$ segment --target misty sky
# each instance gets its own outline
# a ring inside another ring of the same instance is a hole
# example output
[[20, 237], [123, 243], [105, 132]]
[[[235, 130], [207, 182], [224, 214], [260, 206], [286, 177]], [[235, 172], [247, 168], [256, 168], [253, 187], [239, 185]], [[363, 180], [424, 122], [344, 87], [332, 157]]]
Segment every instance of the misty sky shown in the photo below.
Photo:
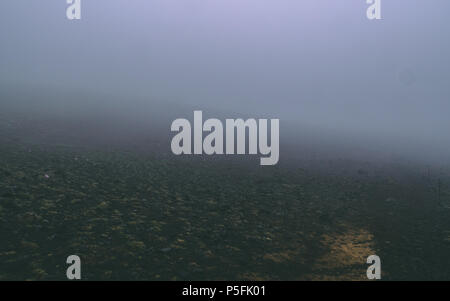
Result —
[[448, 131], [450, 127], [450, 17], [450, 2], [446, 0], [382, 0], [382, 21], [370, 21], [365, 17], [367, 5], [364, 0], [82, 0], [82, 21], [68, 21], [65, 14], [66, 0], [1, 0], [0, 5], [0, 85], [4, 90], [11, 86], [35, 89], [37, 94], [43, 89], [76, 90], [85, 93], [105, 93], [121, 95], [123, 102], [130, 103], [139, 98], [187, 104], [206, 110], [210, 109], [270, 116], [303, 124], [358, 133], [375, 133], [381, 135], [399, 135], [408, 139], [420, 139], [450, 146]]

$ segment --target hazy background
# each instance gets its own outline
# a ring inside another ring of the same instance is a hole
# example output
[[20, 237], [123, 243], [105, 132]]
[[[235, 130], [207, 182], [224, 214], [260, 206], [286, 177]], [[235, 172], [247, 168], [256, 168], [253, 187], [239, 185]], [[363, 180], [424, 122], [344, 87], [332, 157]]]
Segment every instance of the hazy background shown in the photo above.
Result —
[[[66, 140], [75, 139], [69, 133], [92, 133], [91, 141], [97, 139], [94, 129], [105, 128], [101, 136], [127, 137], [127, 142], [146, 139], [150, 146], [160, 143], [169, 145], [171, 137], [168, 131], [173, 117], [193, 118], [192, 109], [203, 109], [205, 117], [269, 117], [281, 119], [281, 139], [304, 148], [320, 148], [354, 157], [353, 149], [362, 157], [366, 155], [407, 156], [435, 162], [448, 161], [450, 150], [449, 130], [450, 126], [450, 21], [448, 17], [450, 2], [446, 0], [382, 0], [382, 21], [369, 21], [366, 17], [367, 4], [360, 0], [82, 0], [82, 21], [66, 20], [66, 0], [1, 0], [0, 5], [0, 110], [5, 116], [3, 126], [14, 126], [14, 120], [27, 119], [29, 128], [40, 128], [33, 123], [47, 121], [47, 128], [66, 128]], [[163, 133], [158, 143], [152, 140], [151, 134]], [[286, 152], [282, 146], [280, 157]]]

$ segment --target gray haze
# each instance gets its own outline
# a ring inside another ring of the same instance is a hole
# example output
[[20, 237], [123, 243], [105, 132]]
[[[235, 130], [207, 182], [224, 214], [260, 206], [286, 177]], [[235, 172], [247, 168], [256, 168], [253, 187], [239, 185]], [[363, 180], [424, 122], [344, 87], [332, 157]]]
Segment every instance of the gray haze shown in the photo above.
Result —
[[[192, 108], [233, 118], [240, 116], [280, 118], [285, 131], [280, 133], [282, 138], [290, 137], [299, 146], [308, 137], [310, 142], [320, 136], [329, 150], [341, 144], [373, 152], [382, 151], [413, 155], [425, 159], [447, 159], [450, 152], [450, 57], [450, 2], [446, 0], [382, 0], [382, 21], [370, 21], [365, 17], [367, 5], [364, 0], [82, 0], [82, 21], [68, 21], [65, 16], [66, 0], [1, 0], [0, 8], [0, 104], [4, 109], [16, 106], [34, 115], [62, 112], [67, 116], [75, 112], [97, 112], [97, 118], [114, 116], [112, 123], [122, 123], [130, 127], [137, 126], [137, 119], [159, 120], [159, 129], [169, 129], [172, 116], [192, 118]], [[125, 123], [126, 118], [133, 119], [134, 123]]]

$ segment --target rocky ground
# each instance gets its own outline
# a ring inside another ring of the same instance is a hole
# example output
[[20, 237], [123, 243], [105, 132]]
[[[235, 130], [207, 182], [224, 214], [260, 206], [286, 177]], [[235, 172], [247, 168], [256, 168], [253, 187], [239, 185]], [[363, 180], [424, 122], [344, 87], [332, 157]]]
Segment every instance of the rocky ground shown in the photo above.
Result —
[[[355, 162], [323, 162], [324, 168], [283, 166], [268, 168], [226, 160], [206, 160], [179, 158], [129, 152], [86, 149], [64, 146], [48, 146], [12, 141], [0, 145], [0, 280], [64, 280], [67, 256], [75, 254], [82, 258], [82, 279], [92, 280], [364, 280], [366, 276], [366, 258], [374, 253], [381, 257], [383, 279], [450, 280], [450, 214], [446, 182], [450, 183], [444, 172], [438, 176], [412, 166], [379, 167]], [[439, 197], [436, 185], [438, 178], [441, 182]]]

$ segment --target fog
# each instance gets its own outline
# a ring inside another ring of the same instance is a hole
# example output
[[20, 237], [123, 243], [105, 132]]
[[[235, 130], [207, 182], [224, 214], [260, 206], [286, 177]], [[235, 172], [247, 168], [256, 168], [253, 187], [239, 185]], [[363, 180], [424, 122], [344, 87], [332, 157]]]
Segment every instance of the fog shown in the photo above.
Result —
[[[158, 135], [169, 146], [171, 120], [180, 117], [192, 119], [193, 109], [201, 109], [210, 117], [238, 118], [242, 116], [280, 118], [282, 140], [297, 147], [321, 148], [353, 156], [356, 149], [362, 157], [381, 153], [437, 162], [447, 161], [450, 150], [449, 128], [450, 96], [450, 22], [447, 18], [450, 4], [447, 0], [396, 0], [382, 1], [382, 20], [370, 21], [366, 18], [367, 5], [364, 0], [110, 0], [82, 1], [82, 20], [66, 20], [66, 0], [2, 0], [0, 4], [0, 108], [8, 125], [26, 115], [28, 122], [67, 122], [67, 131], [91, 132], [94, 136], [100, 124], [111, 130], [102, 132], [101, 136], [127, 136], [126, 144], [143, 139], [141, 134]], [[66, 144], [75, 137], [65, 133]]]

